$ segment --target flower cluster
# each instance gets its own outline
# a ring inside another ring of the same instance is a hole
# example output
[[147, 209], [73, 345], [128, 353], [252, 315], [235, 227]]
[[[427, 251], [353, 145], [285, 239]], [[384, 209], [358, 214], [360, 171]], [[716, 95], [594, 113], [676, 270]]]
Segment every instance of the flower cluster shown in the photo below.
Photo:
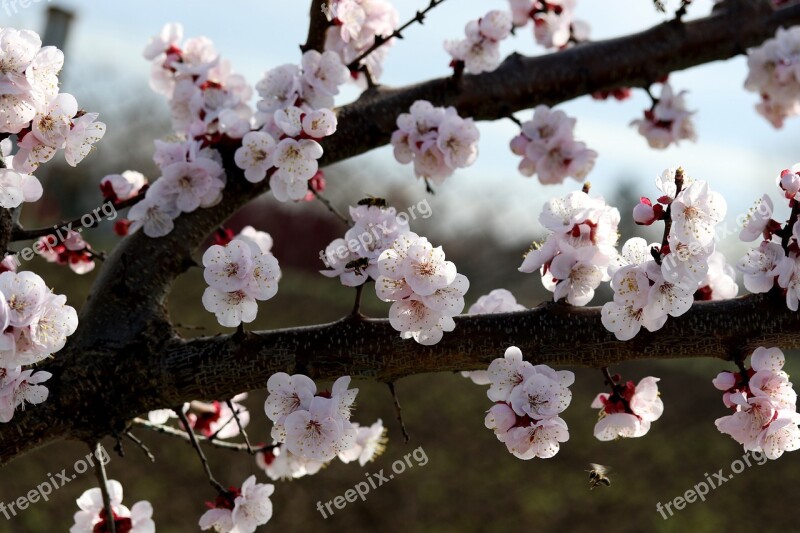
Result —
[[458, 273], [455, 264], [446, 260], [441, 246], [434, 248], [428, 240], [412, 232], [399, 236], [390, 247], [381, 253], [377, 264], [379, 276], [375, 285], [377, 295], [382, 301], [393, 302], [389, 312], [390, 325], [401, 333], [402, 338], [412, 338], [422, 345], [433, 345], [441, 340], [445, 331], [453, 331], [455, 327], [453, 317], [461, 313], [465, 305], [464, 296], [470, 286], [467, 277]]
[[161, 176], [146, 190], [145, 198], [132, 207], [128, 213], [129, 223], [128, 231], [134, 232], [141, 228], [147, 236], [154, 238], [164, 236], [170, 233], [174, 227], [174, 220], [182, 213], [189, 213], [201, 207], [206, 208], [217, 204], [222, 198], [222, 192], [226, 183], [226, 177], [222, 164], [222, 159], [218, 151], [209, 147], [203, 148], [201, 141], [188, 141], [166, 142], [156, 141], [154, 160], [161, 170]]
[[705, 277], [699, 284], [699, 288], [695, 291], [694, 298], [696, 301], [719, 300], [735, 298], [738, 294], [739, 290], [739, 286], [736, 282], [736, 271], [734, 267], [726, 262], [725, 256], [721, 252], [715, 251], [708, 257], [707, 263], [709, 267]]
[[649, 199], [643, 197], [633, 216], [638, 222], [648, 224], [670, 215], [671, 226], [663, 245], [648, 245], [644, 239], [634, 238], [625, 243], [620, 258], [612, 268], [611, 286], [614, 291], [614, 300], [603, 305], [601, 316], [603, 325], [620, 340], [628, 340], [634, 337], [643, 326], [650, 331], [656, 331], [663, 326], [669, 316], [677, 317], [687, 312], [695, 299], [709, 300], [735, 296], [738, 291], [733, 272], [725, 264], [723, 255], [715, 253], [715, 226], [724, 219], [727, 207], [723, 197], [710, 189], [705, 181], [694, 181], [684, 176], [683, 169], [668, 169], [655, 180], [661, 195], [655, 208]]
[[509, 13], [498, 10], [492, 10], [483, 17], [477, 20], [471, 21], [465, 26], [466, 39], [458, 41], [446, 41], [444, 46], [455, 62], [462, 62], [466, 71], [475, 74], [492, 71], [500, 65], [501, 60], [499, 43], [510, 35], [512, 27], [512, 22]]
[[[106, 175], [101, 181], [99, 186], [104, 199], [113, 205], [133, 198], [146, 191], [149, 186], [148, 179], [138, 171], [128, 170], [118, 174]], [[126, 236], [130, 230], [131, 221], [127, 219], [118, 219], [114, 225], [114, 230], [117, 235], [122, 236]]]
[[784, 119], [800, 114], [800, 27], [795, 26], [787, 29], [778, 28], [775, 38], [767, 40], [760, 46], [748, 51], [749, 74], [745, 82], [745, 89], [761, 94], [761, 102], [756, 107], [757, 111], [767, 119], [776, 128], [782, 127]]
[[[784, 292], [788, 308], [797, 312], [800, 299], [800, 222], [794, 213], [784, 225], [773, 219], [773, 203], [770, 197], [765, 194], [750, 211], [743, 221], [740, 239], [745, 242], [760, 240], [758, 247], [750, 250], [737, 263], [736, 268], [744, 274], [744, 287], [754, 293], [767, 292], [777, 284]], [[784, 169], [776, 182], [793, 213], [797, 212], [800, 199], [800, 162], [791, 169]]]
[[269, 394], [265, 403], [265, 411], [267, 416], [273, 423], [271, 434], [273, 439], [292, 455], [308, 460], [324, 463], [357, 446], [358, 430], [354, 424], [350, 422], [351, 410], [359, 389], [349, 389], [350, 377], [346, 375], [336, 380], [330, 391], [317, 392], [316, 383], [306, 376], [298, 374], [293, 376], [283, 373], [276, 373], [269, 378], [267, 385]]
[[[287, 450], [285, 445], [276, 443], [271, 447], [258, 452], [256, 456], [256, 463], [272, 480], [289, 479], [295, 479], [316, 473], [328, 463], [299, 456]], [[371, 426], [361, 426], [357, 423], [352, 423], [353, 428], [357, 431], [356, 442], [354, 446], [339, 453], [338, 457], [344, 464], [357, 460], [361, 466], [373, 460], [383, 453], [387, 441], [386, 431], [380, 419]]]
[[602, 198], [591, 198], [585, 191], [570, 192], [563, 198], [552, 199], [545, 204], [538, 220], [551, 232], [542, 244], [528, 252], [519, 270], [526, 273], [541, 271], [544, 287], [553, 292], [555, 302], [564, 298], [572, 305], [586, 305], [593, 298], [595, 289], [604, 281], [609, 281], [609, 270], [618, 255], [615, 247], [618, 237], [617, 229], [620, 219], [618, 210], [607, 205]]
[[[409, 232], [408, 219], [399, 216], [394, 208], [381, 205], [369, 205], [361, 202], [355, 207], [351, 206], [349, 212], [354, 224], [345, 234], [343, 238], [336, 239], [327, 246], [322, 258], [328, 269], [319, 272], [328, 277], [339, 277], [342, 284], [351, 287], [361, 286], [369, 279], [375, 280], [379, 278], [377, 262], [380, 255], [394, 243], [397, 238]], [[363, 202], [370, 201], [366, 198]]]
[[0, 133], [17, 134], [17, 152], [12, 154], [12, 143], [5, 138], [0, 146], [5, 168], [0, 168], [0, 208], [14, 208], [25, 202], [34, 202], [42, 196], [42, 186], [32, 174], [41, 164], [51, 160], [59, 149], [63, 150], [68, 165], [75, 166], [88, 155], [92, 148], [105, 134], [106, 125], [97, 121], [98, 114], [79, 110], [78, 103], [72, 95], [59, 92], [58, 74], [64, 63], [63, 52], [52, 46], [43, 47], [39, 35], [32, 31], [0, 27]]
[[[228, 439], [238, 436], [241, 430], [249, 424], [250, 418], [249, 412], [245, 406], [241, 404], [247, 397], [248, 393], [242, 393], [231, 398], [231, 407], [224, 401], [217, 401], [207, 402], [193, 401], [183, 406], [188, 421], [193, 431], [206, 437], [213, 436], [218, 439]], [[175, 416], [172, 410], [151, 411], [148, 415], [149, 420], [154, 423], [163, 424], [170, 418]], [[234, 424], [234, 417], [239, 420]]]
[[733, 410], [733, 414], [717, 419], [715, 423], [720, 432], [727, 434], [744, 446], [744, 451], [759, 451], [770, 459], [777, 459], [786, 451], [793, 451], [800, 448], [800, 415], [796, 411], [797, 396], [786, 372], [782, 370], [785, 360], [784, 355], [780, 349], [759, 347], [753, 353], [751, 359], [751, 367], [743, 373], [721, 372], [712, 382], [717, 389], [724, 391], [723, 401], [727, 407]]
[[75, 501], [80, 509], [74, 516], [75, 524], [69, 529], [70, 533], [105, 533], [112, 530], [110, 523], [113, 519], [114, 530], [118, 532], [137, 533], [155, 533], [155, 525], [152, 519], [153, 508], [148, 501], [143, 500], [136, 503], [129, 509], [122, 504], [123, 494], [122, 484], [115, 480], [108, 480], [106, 486], [110, 501], [112, 512], [111, 520], [107, 517], [100, 488], [93, 488], [86, 491]]
[[641, 437], [649, 431], [651, 423], [657, 420], [662, 415], [664, 408], [663, 403], [660, 398], [657, 383], [660, 378], [650, 377], [644, 377], [638, 384], [634, 385], [633, 381], [628, 381], [623, 384], [619, 375], [613, 376], [612, 393], [600, 393], [593, 401], [590, 407], [600, 409], [598, 421], [594, 429], [594, 435], [598, 440], [607, 441], [622, 438]]
[[247, 133], [242, 140], [242, 146], [235, 152], [235, 164], [244, 171], [245, 178], [252, 183], [262, 182], [269, 174], [269, 184], [275, 198], [280, 202], [303, 200], [309, 192], [309, 183], [318, 173], [318, 160], [324, 152], [318, 141], [336, 132], [337, 122], [335, 114], [328, 109], [307, 110], [294, 106], [286, 108], [275, 111], [272, 117], [273, 122], [264, 126], [261, 130]]
[[0, 143], [0, 154], [4, 164], [0, 171], [0, 207], [7, 208], [16, 208], [24, 202], [34, 202], [41, 198], [43, 192], [41, 184], [37, 178], [29, 174], [20, 172], [13, 170], [12, 152], [13, 148], [12, 142], [8, 139], [3, 139]]
[[[399, 14], [389, 0], [332, 0], [330, 15], [333, 25], [327, 30], [324, 49], [338, 54], [344, 64], [351, 63], [375, 44], [377, 38], [386, 37], [392, 34], [399, 24]], [[382, 65], [392, 41], [390, 40], [369, 54], [363, 61], [373, 80], [379, 79], [382, 72]], [[362, 73], [354, 71], [353, 75], [356, 80], [363, 83], [366, 81]]]
[[307, 112], [318, 109], [334, 107], [334, 98], [339, 92], [339, 87], [348, 80], [348, 72], [339, 55], [331, 51], [321, 53], [311, 50], [303, 54], [300, 66], [293, 64], [285, 64], [274, 68], [266, 72], [263, 77], [256, 85], [256, 90], [261, 98], [256, 105], [259, 113], [256, 117], [256, 122], [267, 123], [275, 111], [292, 107], [298, 107]]
[[363, 467], [366, 463], [374, 460], [384, 452], [387, 441], [387, 431], [380, 418], [375, 423], [370, 426], [362, 426], [357, 423], [353, 423], [353, 427], [357, 430], [356, 444], [349, 449], [343, 451], [338, 454], [339, 459], [344, 463], [358, 461], [359, 465]]
[[[525, 307], [517, 303], [515, 298], [511, 292], [501, 288], [492, 290], [489, 294], [481, 296], [467, 311], [467, 315], [503, 313], [521, 311], [525, 310]], [[476, 371], [462, 371], [461, 375], [470, 379], [477, 385], [487, 385], [491, 383], [488, 372], [484, 370], [478, 370]]]
[[685, 90], [675, 95], [670, 84], [665, 81], [662, 85], [662, 89], [659, 98], [654, 98], [652, 107], [644, 112], [644, 118], [631, 121], [631, 126], [637, 126], [639, 133], [645, 137], [650, 147], [663, 150], [673, 143], [677, 145], [680, 140], [688, 139], [695, 142], [696, 138], [694, 126], [691, 120], [691, 116], [694, 112], [688, 111], [684, 99]]
[[255, 458], [257, 466], [263, 470], [271, 480], [286, 480], [295, 479], [309, 475], [314, 475], [329, 463], [308, 459], [294, 454], [286, 449], [285, 445], [276, 443], [270, 448], [257, 452]]
[[12, 417], [16, 408], [24, 408], [25, 403], [36, 404], [46, 401], [48, 389], [40, 384], [51, 377], [51, 373], [43, 371], [35, 372], [27, 366], [36, 364], [62, 349], [66, 343], [67, 337], [75, 332], [78, 322], [77, 312], [66, 304], [66, 296], [52, 294], [39, 276], [31, 272], [16, 272], [8, 271], [0, 275], [0, 325], [3, 332], [0, 336], [0, 422], [8, 422]]
[[100, 188], [104, 200], [112, 202], [113, 204], [133, 198], [145, 190], [148, 185], [148, 179], [141, 173], [130, 169], [119, 174], [108, 175], [101, 179]]
[[555, 111], [544, 105], [535, 107], [533, 119], [522, 123], [520, 134], [511, 140], [510, 146], [513, 153], [524, 158], [519, 165], [520, 172], [525, 176], [529, 177], [536, 174], [542, 184], [553, 184], [562, 183], [568, 176], [582, 182], [593, 168], [597, 157], [597, 152], [587, 148], [585, 143], [576, 141], [574, 137], [574, 128], [576, 120], [567, 116], [562, 110]]
[[84, 274], [93, 270], [95, 266], [94, 259], [94, 254], [89, 243], [85, 241], [77, 231], [69, 230], [61, 242], [52, 234], [42, 237], [35, 243], [34, 248], [46, 261], [63, 265], [68, 265], [71, 270], [77, 274]]
[[209, 286], [205, 291], [202, 298], [204, 307], [215, 314], [219, 324], [228, 327], [238, 327], [242, 322], [249, 323], [255, 319], [257, 312], [257, 300], [263, 301], [270, 299], [277, 293], [281, 272], [277, 259], [270, 253], [271, 241], [270, 235], [252, 230], [247, 233], [243, 232], [224, 246], [213, 245], [203, 254], [204, 278]]
[[214, 502], [207, 502], [208, 510], [200, 517], [199, 526], [202, 530], [214, 529], [218, 533], [253, 533], [261, 525], [265, 524], [271, 519], [273, 512], [272, 501], [268, 498], [274, 493], [274, 485], [257, 483], [254, 475], [250, 475], [244, 482], [240, 488], [230, 487], [224, 494], [219, 494]]
[[462, 119], [453, 107], [435, 107], [428, 101], [420, 100], [411, 105], [409, 112], [400, 114], [397, 119], [398, 130], [392, 133], [391, 142], [396, 160], [403, 164], [413, 163], [415, 175], [440, 184], [457, 169], [471, 166], [477, 158], [480, 133], [471, 118]]
[[547, 48], [563, 48], [571, 42], [581, 42], [589, 39], [589, 27], [587, 23], [573, 19], [576, 0], [509, 0], [513, 19], [514, 27], [523, 27], [532, 20], [534, 37], [539, 44]]
[[152, 38], [144, 50], [143, 56], [152, 62], [150, 85], [153, 90], [165, 96], [170, 103], [173, 130], [189, 139], [204, 139], [214, 143], [224, 135], [230, 138], [241, 138], [250, 128], [251, 109], [248, 104], [253, 92], [243, 76], [232, 72], [229, 61], [222, 59], [211, 41], [205, 37], [191, 38], [183, 42], [183, 27], [179, 24], [171, 23], [164, 26], [159, 35]]
[[551, 458], [559, 451], [560, 443], [569, 440], [567, 423], [558, 416], [570, 405], [572, 394], [568, 387], [574, 383], [574, 374], [569, 371], [556, 371], [546, 365], [533, 365], [523, 359], [521, 351], [513, 346], [507, 349], [503, 358], [496, 358], [488, 368], [490, 387], [487, 392], [489, 399], [497, 403], [486, 413], [485, 426], [493, 430], [500, 441], [505, 443], [509, 451], [518, 458], [526, 460], [536, 457]]

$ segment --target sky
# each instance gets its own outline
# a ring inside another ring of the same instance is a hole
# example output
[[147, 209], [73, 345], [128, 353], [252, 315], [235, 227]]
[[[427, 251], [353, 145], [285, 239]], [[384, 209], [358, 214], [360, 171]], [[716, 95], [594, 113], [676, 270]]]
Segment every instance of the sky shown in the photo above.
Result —
[[[642, 90], [625, 102], [599, 102], [585, 97], [557, 106], [577, 118], [576, 137], [600, 154], [590, 177], [593, 192], [611, 198], [622, 183], [634, 185], [634, 196], [657, 196], [652, 179], [666, 167], [683, 166], [691, 177], [706, 180], [727, 199], [730, 224], [766, 191], [776, 198], [775, 178], [780, 171], [800, 161], [800, 118], [789, 120], [783, 130], [776, 130], [755, 112], [757, 96], [742, 89], [747, 70], [745, 57], [677, 72], [670, 77], [674, 89], [687, 91], [688, 106], [697, 112], [694, 119], [699, 141], [686, 142], [666, 150], [652, 150], [630, 124], [650, 103]], [[252, 84], [259, 80], [265, 70], [286, 63], [299, 63], [299, 44], [305, 41], [309, 1], [242, 0], [195, 0], [107, 2], [67, 0], [30, 0], [24, 9], [20, 1], [0, 0], [0, 25], [43, 30], [43, 10], [49, 5], [58, 5], [75, 11], [75, 24], [67, 46], [68, 66], [74, 77], [92, 63], [112, 67], [119, 79], [104, 82], [123, 83], [134, 78], [147, 80], [150, 66], [140, 55], [145, 43], [167, 22], [178, 21], [184, 24], [186, 36], [205, 35], [213, 40], [217, 48]], [[510, 153], [508, 143], [519, 129], [509, 120], [481, 124], [480, 157], [472, 167], [459, 171], [444, 184], [430, 203], [448, 213], [447, 226], [457, 233], [490, 219], [500, 239], [512, 241], [540, 232], [537, 217], [545, 200], [579, 188], [572, 179], [559, 186], [544, 186], [517, 173], [519, 158]], [[443, 40], [462, 38], [464, 24], [489, 10], [507, 8], [507, 0], [450, 0], [433, 10], [424, 26], [414, 25], [389, 53], [381, 82], [395, 87], [449, 74], [449, 59], [442, 46]], [[577, 17], [592, 25], [591, 39], [611, 38], [646, 29], [667, 19], [646, 1], [616, 0], [578, 0]], [[519, 52], [530, 56], [546, 52], [535, 43], [529, 26], [503, 43], [503, 53]], [[428, 6], [427, 0], [395, 0], [402, 22], [412, 17], [415, 10]], [[393, 179], [421, 191], [409, 166], [397, 167]], [[690, 19], [710, 12], [712, 0], [698, 0], [690, 7]], [[392, 158], [390, 148], [384, 147], [365, 156], [373, 163], [384, 164]], [[350, 86], [336, 102], [341, 105], [358, 95]], [[516, 116], [527, 121], [532, 112], [523, 110]], [[65, 78], [63, 91], [79, 80]]]

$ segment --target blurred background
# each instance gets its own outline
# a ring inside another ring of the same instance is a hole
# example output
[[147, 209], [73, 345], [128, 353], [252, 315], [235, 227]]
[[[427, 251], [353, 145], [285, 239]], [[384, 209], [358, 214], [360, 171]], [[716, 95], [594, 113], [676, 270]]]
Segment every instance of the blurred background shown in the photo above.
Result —
[[[387, 387], [362, 381], [354, 420], [367, 425], [380, 417], [389, 428], [390, 443], [384, 455], [364, 467], [336, 462], [316, 475], [276, 485], [273, 519], [264, 530], [287, 531], [593, 531], [795, 531], [799, 512], [788, 501], [800, 476], [800, 455], [788, 454], [777, 461], [750, 468], [665, 521], [656, 510], [720, 469], [729, 475], [731, 462], [742, 457], [740, 446], [715, 430], [714, 419], [728, 414], [710, 380], [728, 366], [716, 360], [626, 364], [614, 369], [628, 379], [658, 375], [666, 412], [644, 438], [602, 444], [591, 436], [597, 413], [588, 404], [604, 388], [600, 371], [577, 368], [572, 405], [564, 414], [572, 437], [553, 460], [519, 461], [483, 425], [484, 411], [491, 406], [484, 389], [454, 373], [405, 378], [396, 385], [412, 442], [404, 445]], [[187, 36], [206, 35], [252, 84], [269, 68], [299, 60], [298, 46], [305, 38], [309, 2], [260, 2], [193, 0], [167, 3], [145, 0], [135, 2], [41, 1], [0, 3], [0, 25], [33, 29], [44, 35], [48, 11], [69, 21], [68, 32], [52, 31], [51, 39], [61, 40], [67, 57], [61, 90], [75, 95], [84, 109], [99, 112], [109, 128], [106, 137], [76, 170], [54, 160], [36, 172], [46, 191], [42, 200], [24, 208], [23, 224], [41, 227], [82, 214], [101, 203], [98, 185], [104, 175], [134, 168], [156, 179], [152, 140], [170, 135], [167, 105], [148, 88], [149, 64], [140, 55], [145, 43], [167, 22], [182, 21]], [[728, 200], [728, 225], [766, 191], [776, 197], [775, 176], [800, 160], [800, 118], [777, 131], [755, 112], [756, 95], [743, 91], [747, 60], [739, 58], [672, 74], [673, 87], [689, 90], [687, 100], [695, 115], [698, 141], [662, 151], [651, 150], [628, 122], [640, 117], [650, 100], [639, 90], [626, 102], [599, 102], [586, 97], [558, 106], [578, 119], [576, 137], [601, 154], [590, 178], [593, 193], [602, 195], [623, 214], [622, 237], [655, 237], [630, 223], [629, 213], [639, 196], [654, 196], [653, 178], [666, 167], [682, 165], [691, 176], [706, 180]], [[516, 271], [531, 242], [543, 235], [537, 219], [544, 201], [580, 187], [575, 183], [546, 187], [519, 174], [507, 144], [519, 129], [510, 121], [481, 124], [480, 158], [473, 167], [458, 172], [430, 197], [408, 167], [397, 165], [387, 147], [327, 169], [327, 197], [341, 210], [366, 195], [383, 196], [401, 211], [427, 198], [434, 216], [412, 221], [412, 228], [441, 246], [471, 282], [467, 305], [496, 287], [510, 289], [522, 304], [531, 307], [549, 298], [538, 277]], [[267, 197], [252, 202], [228, 223], [235, 232], [248, 223], [271, 234], [284, 275], [276, 298], [261, 304], [255, 328], [261, 329], [319, 323], [338, 319], [351, 309], [353, 292], [320, 275], [319, 250], [345, 230], [319, 203], [278, 204]], [[172, 437], [136, 431], [158, 457], [153, 465], [127, 440], [124, 458], [112, 454], [108, 475], [123, 482], [127, 506], [145, 498], [153, 503], [158, 532], [193, 531], [213, 493], [190, 446]], [[449, 74], [442, 40], [462, 37], [464, 24], [491, 9], [508, 7], [506, 0], [447, 2], [432, 12], [425, 26], [413, 26], [389, 53], [382, 83], [399, 86]], [[27, 456], [2, 469], [0, 501], [10, 502], [87, 454], [84, 444], [63, 442]], [[62, 532], [71, 525], [77, 496], [97, 483], [88, 472], [8, 521], [0, 516], [0, 532]], [[592, 24], [592, 39], [611, 37], [645, 29], [666, 19], [647, 1], [580, 2], [576, 15]], [[210, 335], [223, 330], [199, 303], [205, 283], [195, 269], [178, 281], [170, 301], [171, 314], [186, 336]], [[324, 520], [315, 505], [330, 500], [421, 445], [429, 459]], [[22, 268], [35, 270], [79, 308], [97, 272], [81, 276], [37, 258]], [[254, 472], [261, 483], [268, 480], [248, 454], [209, 449], [210, 464], [223, 484], [237, 484]], [[244, 403], [254, 412], [248, 432], [254, 442], [267, 441], [270, 429], [263, 413], [264, 391], [253, 391]], [[612, 487], [588, 491], [588, 462], [611, 465]], [[504, 52], [542, 53], [527, 28], [504, 43]], [[107, 222], [87, 237], [95, 249], [110, 250], [117, 240]], [[365, 311], [371, 316], [386, 316], [389, 307], [366, 292]], [[424, 0], [395, 2], [403, 21], [428, 3]], [[733, 236], [719, 245], [733, 263], [745, 249]], [[709, 13], [712, 1], [697, 1], [690, 8], [691, 17]], [[800, 374], [800, 363], [790, 356], [786, 371]], [[358, 95], [349, 87], [336, 103], [345, 103]], [[608, 295], [600, 292], [592, 304], [600, 304]], [[531, 112], [516, 114], [526, 121]]]

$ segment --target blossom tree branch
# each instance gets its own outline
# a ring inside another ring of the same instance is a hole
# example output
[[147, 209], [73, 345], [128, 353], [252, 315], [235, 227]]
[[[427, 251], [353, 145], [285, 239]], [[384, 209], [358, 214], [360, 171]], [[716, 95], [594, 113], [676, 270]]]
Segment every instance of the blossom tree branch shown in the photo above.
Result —
[[334, 0], [312, 0], [311, 2], [309, 15], [310, 19], [307, 39], [305, 44], [300, 47], [302, 52], [306, 52], [312, 50], [322, 52], [325, 40], [326, 32], [331, 23], [327, 17], [327, 13], [331, 8], [330, 6]]
[[533, 57], [512, 54], [494, 71], [476, 75], [465, 75], [458, 83], [451, 77], [435, 79], [409, 87], [395, 88], [381, 87], [366, 93], [357, 101], [338, 110], [339, 129], [327, 145], [323, 163], [328, 164], [355, 156], [386, 144], [396, 127], [395, 118], [417, 100], [428, 100], [435, 106], [455, 106], [461, 115], [480, 120], [496, 120], [518, 111], [540, 104], [553, 105], [595, 92], [624, 87], [648, 86], [668, 73], [736, 56], [774, 35], [777, 28], [800, 24], [800, 5], [796, 4], [775, 10], [766, 2], [759, 0], [740, 0], [708, 17], [689, 22], [668, 21], [642, 32], [619, 38], [586, 43], [559, 52]]
[[[25, 240], [29, 240], [56, 234], [58, 230], [66, 228], [78, 228], [82, 223], [84, 215], [67, 221], [64, 221], [51, 227], [47, 227], [31, 229], [26, 229], [18, 225], [13, 230], [11, 234], [11, 241], [13, 242]], [[113, 206], [115, 210], [120, 210], [125, 209], [134, 205], [145, 198], [145, 192], [141, 192], [135, 196], [126, 200], [115, 202]], [[94, 219], [92, 223], [82, 228], [89, 229], [99, 224], [100, 219]], [[97, 207], [96, 211], [101, 210]]]
[[[535, 364], [591, 366], [599, 368], [624, 361], [706, 357], [733, 360], [760, 345], [800, 348], [800, 315], [787, 309], [779, 294], [771, 293], [723, 301], [697, 302], [685, 315], [668, 321], [656, 334], [643, 331], [631, 341], [620, 342], [600, 324], [600, 308], [575, 307], [553, 302], [523, 312], [456, 317], [457, 334], [447, 336], [433, 348], [402, 340], [386, 320], [347, 318], [332, 324], [235, 335], [224, 335], [187, 340], [175, 337], [162, 345], [158, 357], [124, 351], [84, 371], [83, 383], [55, 379], [53, 400], [22, 413], [27, 438], [40, 443], [84, 432], [101, 431], [96, 422], [122, 427], [138, 413], [199, 398], [229, 397], [241, 391], [262, 388], [269, 376], [277, 372], [302, 373], [316, 380], [334, 378], [345, 375], [388, 383], [413, 374], [486, 368], [489, 362], [511, 344], [518, 346]], [[85, 389], [110, 370], [116, 371], [113, 404], [93, 403], [87, 406], [80, 404], [86, 397]], [[19, 443], [4, 426], [0, 446], [0, 461], [5, 462], [31, 447], [28, 441]], [[71, 424], [58, 419], [65, 410], [73, 410]], [[140, 365], [131, 363], [131, 359], [144, 357]], [[83, 392], [73, 393], [73, 387], [80, 387]]]
[[[787, 310], [776, 295], [750, 296], [729, 301], [700, 303], [679, 319], [670, 320], [657, 335], [643, 332], [630, 342], [619, 342], [601, 325], [599, 309], [550, 304], [520, 313], [457, 318], [457, 331], [432, 348], [401, 340], [386, 320], [362, 320], [354, 316], [332, 324], [268, 332], [218, 336], [187, 341], [177, 336], [166, 312], [166, 302], [173, 280], [196, 262], [191, 257], [208, 235], [249, 200], [266, 191], [266, 182], [248, 184], [234, 164], [232, 150], [222, 152], [228, 179], [223, 200], [216, 206], [179, 217], [171, 234], [154, 240], [139, 232], [122, 240], [103, 265], [81, 313], [79, 328], [54, 360], [41, 367], [53, 374], [48, 402], [15, 414], [13, 423], [0, 425], [0, 464], [63, 437], [92, 441], [125, 429], [131, 419], [147, 411], [196, 399], [228, 397], [242, 391], [261, 387], [274, 371], [302, 372], [317, 380], [345, 375], [388, 382], [411, 374], [481, 368], [512, 342], [538, 363], [602, 366], [629, 359], [687, 357], [733, 358], [762, 343], [787, 348], [800, 347], [800, 316]], [[773, 10], [766, 1], [740, 0], [709, 16], [692, 22], [671, 21], [629, 37], [582, 44], [554, 54], [530, 58], [512, 54], [497, 71], [458, 79], [442, 78], [403, 88], [377, 88], [338, 110], [339, 131], [324, 142], [324, 165], [350, 158], [387, 143], [395, 125], [395, 117], [418, 99], [457, 107], [462, 115], [490, 121], [541, 103], [551, 105], [600, 90], [646, 85], [667, 73], [734, 56], [772, 36], [777, 28], [800, 23], [800, 4]]]
[[[252, 447], [247, 443], [235, 443], [222, 440], [209, 439], [204, 436], [195, 434], [197, 441], [206, 441], [212, 446], [222, 449], [252, 453], [273, 449], [274, 445], [267, 445]], [[154, 432], [179, 438], [187, 442], [191, 442], [191, 438], [187, 432], [167, 425], [155, 424], [140, 418], [136, 418], [132, 420], [134, 425], [147, 429]]]
[[403, 37], [402, 33], [409, 27], [417, 23], [423, 24], [428, 12], [444, 2], [446, 0], [430, 0], [429, 5], [422, 10], [418, 10], [412, 18], [389, 35], [385, 36], [376, 36], [373, 44], [351, 62], [347, 65], [350, 70], [354, 70], [358, 68], [361, 62], [379, 48], [395, 38], [402, 39]]

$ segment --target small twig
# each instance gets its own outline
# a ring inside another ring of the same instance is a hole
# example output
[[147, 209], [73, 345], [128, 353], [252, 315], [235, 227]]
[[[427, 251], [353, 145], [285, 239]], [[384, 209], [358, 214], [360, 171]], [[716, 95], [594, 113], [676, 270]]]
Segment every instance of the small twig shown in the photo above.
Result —
[[659, 103], [660, 99], [654, 96], [649, 86], [644, 86], [643, 89], [651, 100], [651, 112], [655, 107], [658, 103]]
[[233, 417], [245, 441], [246, 447], [249, 454], [253, 455], [256, 453], [252, 448], [250, 443], [246, 432], [238, 416], [238, 411], [234, 409], [232, 401], [230, 399], [225, 402], [229, 408], [233, 413]]
[[89, 255], [92, 259], [96, 259], [102, 262], [106, 260], [107, 256], [106, 252], [102, 251], [95, 251], [91, 249], [87, 248], [86, 247], [83, 251]]
[[417, 11], [414, 17], [398, 28], [391, 34], [387, 36], [376, 36], [373, 44], [365, 51], [347, 65], [348, 69], [352, 71], [356, 69], [362, 61], [376, 50], [394, 38], [403, 39], [402, 32], [415, 23], [423, 23], [427, 13], [445, 1], [446, 0], [431, 0], [429, 5], [421, 11]]
[[394, 403], [397, 419], [400, 425], [402, 433], [404, 438], [404, 442], [408, 443], [410, 438], [405, 426], [404, 421], [402, 415], [402, 411], [397, 394], [396, 393], [395, 387], [393, 382], [388, 382], [387, 384], [392, 395]]
[[676, 11], [675, 16], [675, 21], [681, 22], [683, 17], [686, 15], [688, 6], [690, 5], [692, 0], [681, 0], [681, 4], [680, 8]]
[[356, 295], [355, 299], [354, 306], [351, 312], [351, 316], [358, 317], [359, 318], [363, 316], [360, 311], [361, 304], [361, 300], [364, 284], [362, 284], [356, 287]]
[[115, 439], [115, 443], [114, 450], [119, 456], [119, 457], [124, 458], [125, 455], [123, 445], [119, 433], [113, 430], [113, 435]]
[[[109, 533], [116, 533], [116, 527], [115, 520], [107, 485], [108, 481], [104, 463], [98, 459], [96, 462], [95, 474], [99, 483], [106, 517], [107, 529]], [[102, 449], [101, 443], [97, 442], [92, 451], [96, 459], [101, 456], [100, 452]]]
[[310, 188], [311, 191], [318, 200], [333, 214], [348, 227], [352, 227], [353, 222], [349, 220], [345, 217], [334, 207], [330, 201], [322, 196], [319, 192], [312, 188]]
[[194, 448], [203, 466], [205, 472], [211, 485], [221, 494], [227, 494], [228, 492], [214, 477], [212, 473], [207, 459], [201, 448], [197, 438], [181, 406], [177, 408], [173, 409], [187, 430], [186, 432], [189, 438], [189, 441]]
[[[241, 411], [242, 410], [233, 411], [232, 407], [231, 409], [233, 412], [233, 416], [224, 422], [209, 438], [210, 442], [211, 441], [217, 440], [218, 435], [224, 428], [228, 426]], [[237, 421], [238, 423], [238, 418]]]
[[601, 372], [602, 372], [605, 379], [605, 383], [610, 387], [613, 389], [617, 385], [613, 378], [614, 377], [610, 374], [609, 367], [605, 366], [601, 368]]
[[[92, 222], [88, 225], [82, 225], [82, 219], [85, 215], [67, 221], [63, 221], [59, 224], [44, 228], [31, 229], [27, 230], [21, 227], [15, 227], [12, 233], [12, 242], [26, 240], [30, 240], [50, 235], [58, 235], [57, 231], [68, 228], [77, 227], [85, 229], [90, 229], [98, 225], [102, 219], [92, 217]], [[145, 198], [145, 192], [141, 192], [130, 199], [114, 203], [114, 207], [116, 211], [133, 206]]]
[[137, 437], [128, 431], [124, 434], [137, 445], [146, 455], [151, 462], [155, 462], [155, 457], [148, 447]]
[[[661, 249], [668, 249], [668, 238], [671, 230], [672, 222], [671, 211], [672, 203], [670, 202], [664, 213], [663, 219], [665, 223], [664, 231], [662, 240]], [[674, 180], [676, 187], [675, 198], [677, 198], [678, 194], [682, 191], [684, 183], [684, 171], [682, 167], [679, 167], [676, 171]], [[660, 265], [664, 255], [659, 251], [659, 254], [654, 254], [654, 258], [659, 265]]]
[[435, 191], [432, 187], [428, 179], [426, 178], [424, 178], [424, 180], [426, 188], [426, 192], [432, 195], [435, 195]]
[[747, 356], [741, 350], [737, 349], [735, 353], [734, 361], [738, 368], [741, 377], [741, 381], [737, 384], [742, 387], [746, 387], [749, 382], [749, 375], [747, 369], [744, 364], [744, 360], [745, 360]]
[[521, 127], [523, 122], [512, 114], [509, 114], [505, 116], [507, 118], [516, 124], [516, 125]]
[[[191, 441], [188, 433], [173, 427], [164, 425], [154, 424], [146, 420], [139, 418], [134, 418], [133, 423], [142, 428], [159, 433], [180, 438], [190, 443]], [[201, 435], [195, 437], [200, 441], [204, 441], [211, 445], [220, 449], [225, 449], [235, 451], [247, 451], [247, 447], [245, 444], [233, 443], [217, 440], [211, 440]], [[255, 453], [275, 448], [271, 444], [254, 448]]]

